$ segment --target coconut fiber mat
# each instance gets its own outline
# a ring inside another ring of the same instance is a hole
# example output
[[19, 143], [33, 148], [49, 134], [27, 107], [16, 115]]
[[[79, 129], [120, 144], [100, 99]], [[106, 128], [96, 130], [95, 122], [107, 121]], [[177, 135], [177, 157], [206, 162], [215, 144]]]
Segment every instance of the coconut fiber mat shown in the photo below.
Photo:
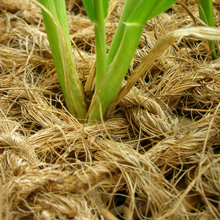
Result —
[[[128, 220], [147, 219], [200, 219], [204, 220], [220, 219], [220, 66], [219, 59], [213, 61], [207, 41], [188, 37], [180, 38], [162, 54], [117, 106], [103, 121], [90, 126], [80, 123], [68, 113], [59, 84], [51, 54], [43, 22], [40, 8], [29, 0], [0, 0], [0, 220], [74, 220], [104, 219], [109, 220], [124, 219]], [[128, 71], [125, 81], [161, 37], [167, 32], [186, 27], [201, 26], [198, 9], [197, 0], [181, 0], [164, 13], [146, 23], [137, 51]], [[93, 27], [87, 17], [81, 1], [66, 1], [69, 25], [74, 55], [80, 79], [85, 86], [89, 73], [95, 64], [95, 43]], [[110, 5], [110, 14], [106, 22], [107, 43], [109, 47], [119, 20], [124, 2], [123, 0], [111, 0]], [[213, 2], [217, 26], [220, 24], [220, 5], [217, 0]], [[85, 91], [88, 104], [91, 100], [91, 91]]]

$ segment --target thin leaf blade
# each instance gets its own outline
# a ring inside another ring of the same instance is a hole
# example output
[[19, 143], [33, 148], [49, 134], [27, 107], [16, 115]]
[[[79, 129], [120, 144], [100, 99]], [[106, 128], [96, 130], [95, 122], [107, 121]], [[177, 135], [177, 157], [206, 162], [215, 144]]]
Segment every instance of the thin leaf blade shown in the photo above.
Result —
[[107, 56], [107, 67], [109, 67], [115, 56], [120, 45], [121, 41], [122, 40], [125, 28], [125, 24], [127, 20], [136, 6], [137, 6], [138, 2], [137, 0], [128, 0], [130, 1], [126, 1], [123, 9], [122, 14], [119, 21], [118, 26], [116, 30], [115, 34], [110, 47], [109, 52]]
[[[178, 0], [159, 0], [161, 1], [155, 0], [148, 1], [144, 0], [141, 0], [134, 10], [132, 14], [130, 16], [127, 21], [129, 23], [134, 23], [132, 22], [138, 23], [145, 24], [147, 20], [149, 20], [165, 11], [170, 8], [170, 6], [174, 4]], [[145, 10], [142, 9], [144, 8]]]
[[199, 14], [201, 19], [207, 24], [208, 24], [208, 19], [207, 21], [206, 13], [204, 11], [203, 7], [199, 4], [198, 8], [199, 6]]
[[[58, 77], [63, 93], [67, 107], [70, 113], [81, 121], [84, 121], [86, 114], [86, 104], [84, 101], [84, 96], [81, 83], [78, 78], [73, 57], [68, 29], [67, 19], [64, 14], [66, 13], [65, 2], [60, 0], [56, 2], [57, 4], [55, 6], [54, 1], [46, 0], [40, 0], [40, 3], [34, 0], [31, 0], [42, 8], [42, 13], [47, 35], [51, 50], [54, 62]], [[61, 21], [66, 23], [64, 24], [60, 24], [61, 18], [65, 19]], [[57, 11], [59, 8], [60, 11]]]
[[94, 1], [92, 0], [82, 0], [83, 2], [84, 7], [86, 11], [88, 17], [92, 23], [95, 21], [95, 14], [94, 5]]
[[[213, 8], [212, 0], [198, 0], [199, 8], [199, 13], [202, 7], [203, 11], [204, 14], [205, 14], [206, 20], [207, 21], [203, 20], [205, 22], [207, 22], [205, 23], [211, 27], [214, 27], [216, 24]], [[203, 19], [204, 15], [200, 14], [201, 19]]]

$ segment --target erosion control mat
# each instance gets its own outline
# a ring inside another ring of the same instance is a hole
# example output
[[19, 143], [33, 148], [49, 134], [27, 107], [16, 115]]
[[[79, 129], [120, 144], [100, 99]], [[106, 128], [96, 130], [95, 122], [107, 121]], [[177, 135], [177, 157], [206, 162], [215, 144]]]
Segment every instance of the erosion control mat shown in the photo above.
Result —
[[[124, 219], [128, 220], [137, 219], [220, 219], [220, 139], [219, 135], [220, 123], [220, 68], [219, 59], [212, 60], [207, 41], [190, 37], [180, 38], [157, 59], [149, 70], [123, 99], [105, 121], [89, 126], [80, 123], [67, 112], [56, 73], [42, 19], [40, 8], [27, 0], [0, 0], [0, 180], [0, 220], [37, 219], [43, 220], [68, 219], [84, 220], [91, 219], [103, 219], [107, 220]], [[181, 28], [198, 26], [202, 24], [198, 17], [198, 6], [196, 0], [182, 0], [167, 11], [146, 24], [137, 52], [128, 72], [128, 77], [160, 38], [167, 32]], [[93, 27], [87, 17], [80, 1], [76, 4], [72, 1], [67, 1], [68, 19], [76, 63], [78, 72], [84, 86], [95, 61], [95, 44]], [[109, 46], [115, 31], [122, 9], [123, 1], [110, 1], [111, 14], [106, 22], [107, 40]], [[220, 22], [220, 6], [218, 2], [213, 1], [218, 26]], [[91, 94], [87, 92], [87, 101], [91, 102]]]

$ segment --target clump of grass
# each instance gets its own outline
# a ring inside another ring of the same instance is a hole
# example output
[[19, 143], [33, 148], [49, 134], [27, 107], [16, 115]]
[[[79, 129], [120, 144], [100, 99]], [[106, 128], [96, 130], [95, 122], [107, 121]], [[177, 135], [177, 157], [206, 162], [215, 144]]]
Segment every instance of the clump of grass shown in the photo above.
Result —
[[[142, 31], [146, 21], [158, 15], [169, 8], [173, 4], [178, 0], [163, 0], [158, 4], [157, 0], [150, 1], [140, 0], [132, 0], [126, 1], [120, 21], [108, 54], [106, 50], [106, 41], [105, 22], [108, 12], [109, 0], [83, 0], [84, 6], [87, 12], [89, 18], [94, 25], [96, 44], [96, 73], [95, 92], [89, 107], [86, 106], [82, 86], [78, 78], [72, 53], [66, 13], [65, 0], [40, 0], [44, 22], [54, 61], [58, 76], [67, 106], [70, 113], [83, 122], [87, 117], [90, 124], [100, 120], [104, 117], [109, 107], [116, 99], [121, 83], [125, 76], [134, 55], [140, 39]], [[39, 4], [37, 1], [33, 0], [35, 3]]]
[[[120, 87], [135, 53], [145, 24], [149, 20], [163, 12], [178, 0], [153, 0], [149, 1], [145, 0], [126, 0], [119, 23], [108, 53], [106, 49], [106, 41], [105, 22], [108, 12], [109, 0], [83, 0], [84, 6], [90, 20], [94, 25], [96, 44], [96, 75], [94, 95], [93, 95], [90, 106], [86, 106], [83, 89], [78, 77], [72, 52], [67, 20], [65, 4], [65, 0], [40, 0], [40, 5], [36, 0], [32, 0], [41, 6], [44, 21], [56, 69], [68, 110], [74, 116], [84, 123], [88, 120], [88, 124], [92, 124], [103, 119], [108, 111], [110, 106], [125, 95], [137, 81], [141, 74], [143, 74], [152, 63], [167, 47], [171, 45], [176, 38], [179, 37], [179, 33], [184, 34], [186, 30], [180, 31], [177, 35], [173, 32], [170, 36], [171, 41], [165, 37], [162, 41], [158, 42], [157, 51], [153, 49], [149, 56], [145, 60], [147, 65], [141, 65], [141, 71], [129, 80], [123, 91], [120, 93]], [[187, 37], [192, 32], [187, 32]], [[208, 34], [203, 37], [207, 39]], [[165, 43], [166, 40], [169, 44]]]

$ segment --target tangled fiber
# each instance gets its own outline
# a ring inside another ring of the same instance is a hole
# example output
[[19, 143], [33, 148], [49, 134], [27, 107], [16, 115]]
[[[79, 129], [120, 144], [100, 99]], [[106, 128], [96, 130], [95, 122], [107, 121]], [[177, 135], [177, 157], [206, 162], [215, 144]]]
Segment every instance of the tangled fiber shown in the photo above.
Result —
[[[67, 112], [59, 84], [42, 20], [40, 8], [28, 0], [0, 0], [0, 7], [0, 210], [0, 220], [40, 219], [44, 220], [73, 219], [77, 220], [98, 219], [112, 220], [121, 219], [131, 220], [142, 219], [220, 219], [220, 94], [220, 67], [219, 60], [212, 60], [210, 51], [206, 41], [190, 38], [183, 38], [173, 44], [152, 66], [104, 121], [91, 126], [81, 124]], [[167, 32], [175, 29], [202, 25], [198, 17], [197, 0], [181, 0], [164, 13], [148, 22], [145, 27], [138, 48], [127, 75], [127, 78], [160, 38]], [[67, 0], [68, 19], [76, 64], [80, 79], [85, 84], [95, 61], [95, 43], [93, 27], [87, 18], [81, 2]], [[120, 17], [124, 0], [110, 0], [110, 15], [106, 21], [107, 41], [109, 47]], [[220, 10], [218, 1], [213, 1], [218, 26], [220, 22]], [[87, 102], [91, 101], [90, 90], [87, 94]]]

